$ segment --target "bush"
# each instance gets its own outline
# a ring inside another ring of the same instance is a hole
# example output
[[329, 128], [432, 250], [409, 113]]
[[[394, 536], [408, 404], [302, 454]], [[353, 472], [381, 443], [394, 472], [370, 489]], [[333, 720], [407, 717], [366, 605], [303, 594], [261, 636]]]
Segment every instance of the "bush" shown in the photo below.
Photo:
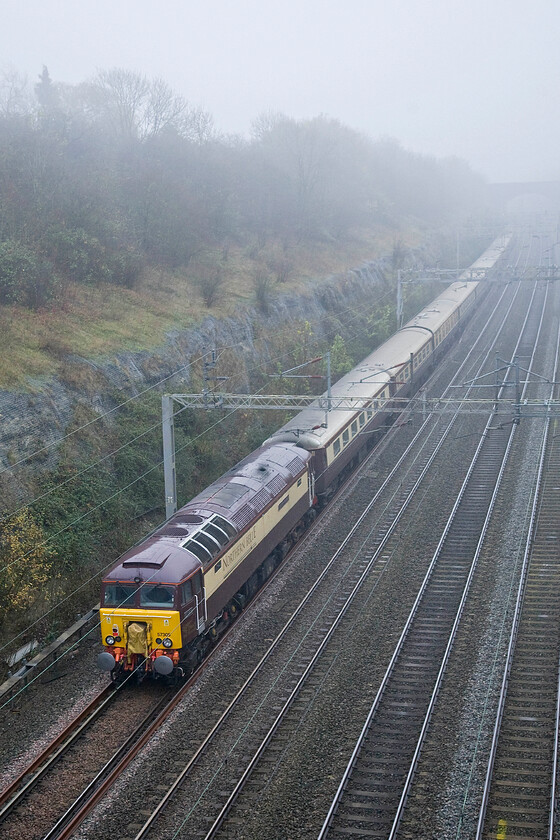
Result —
[[97, 237], [90, 234], [81, 228], [58, 228], [50, 230], [41, 245], [51, 256], [56, 266], [66, 279], [81, 284], [97, 284], [101, 282], [108, 282], [131, 289], [136, 284], [142, 268], [142, 260], [132, 249], [119, 243], [107, 244]]
[[270, 293], [274, 285], [274, 282], [271, 276], [266, 270], [258, 269], [253, 278], [253, 283], [255, 291], [256, 303], [259, 310], [266, 315], [269, 313], [270, 298]]
[[196, 267], [194, 283], [198, 287], [204, 302], [207, 307], [211, 307], [216, 301], [223, 288], [225, 280], [223, 273], [220, 266], [213, 266], [201, 265]]
[[120, 252], [113, 255], [110, 261], [110, 279], [112, 283], [130, 289], [135, 287], [140, 277], [143, 266], [143, 262], [141, 256], [130, 249], [124, 249]]
[[45, 588], [53, 573], [56, 555], [52, 548], [46, 544], [46, 534], [26, 507], [3, 522], [0, 537], [0, 627], [10, 618], [17, 622], [21, 619], [33, 617], [45, 607]]
[[16, 240], [10, 239], [0, 243], [0, 304], [18, 304], [37, 309], [53, 297], [58, 282], [51, 263], [43, 259], [34, 251], [24, 244]]
[[84, 230], [80, 228], [72, 229], [61, 228], [50, 230], [43, 242], [43, 246], [50, 254], [56, 266], [68, 279], [78, 283], [86, 283], [97, 282], [110, 279], [105, 246], [95, 237], [90, 235]]

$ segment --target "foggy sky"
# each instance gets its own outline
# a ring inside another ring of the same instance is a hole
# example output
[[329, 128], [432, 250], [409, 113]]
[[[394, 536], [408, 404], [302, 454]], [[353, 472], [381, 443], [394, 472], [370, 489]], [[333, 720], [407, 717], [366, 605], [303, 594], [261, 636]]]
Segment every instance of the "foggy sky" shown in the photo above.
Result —
[[407, 149], [439, 157], [458, 156], [468, 160], [475, 169], [494, 181], [560, 178], [560, 116], [558, 100], [560, 76], [560, 3], [554, 0], [274, 0], [67, 0], [0, 0], [0, 68], [21, 71], [33, 85], [45, 64], [53, 80], [76, 84], [102, 69], [120, 67], [163, 78], [193, 105], [201, 105], [213, 114], [216, 126], [222, 132], [249, 134], [252, 119], [265, 110], [281, 111], [299, 119], [325, 114], [374, 137], [395, 136]]

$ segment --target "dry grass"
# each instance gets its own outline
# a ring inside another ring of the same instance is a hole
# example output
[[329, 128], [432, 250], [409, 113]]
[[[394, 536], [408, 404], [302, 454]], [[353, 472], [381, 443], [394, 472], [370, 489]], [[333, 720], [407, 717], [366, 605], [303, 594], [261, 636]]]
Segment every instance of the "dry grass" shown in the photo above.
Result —
[[[355, 267], [364, 261], [390, 253], [396, 233], [388, 229], [358, 233], [342, 242], [297, 245], [284, 252], [278, 243], [269, 243], [263, 248], [231, 247], [226, 257], [220, 252], [206, 254], [204, 259], [220, 263], [225, 279], [224, 286], [213, 306], [208, 311], [196, 286], [196, 262], [185, 271], [172, 273], [154, 269], [147, 271], [139, 287], [132, 291], [109, 285], [96, 287], [72, 286], [67, 289], [63, 301], [55, 308], [37, 313], [17, 307], [0, 307], [0, 350], [2, 354], [0, 369], [0, 388], [30, 387], [29, 379], [67, 372], [65, 357], [71, 354], [90, 359], [109, 355], [123, 349], [150, 349], [161, 345], [170, 329], [184, 329], [199, 322], [210, 311], [217, 318], [239, 311], [240, 306], [255, 303], [254, 274], [281, 252], [286, 254], [292, 267], [288, 279], [274, 288], [279, 291], [303, 289], [308, 282]], [[397, 234], [412, 247], [420, 238], [415, 231]]]

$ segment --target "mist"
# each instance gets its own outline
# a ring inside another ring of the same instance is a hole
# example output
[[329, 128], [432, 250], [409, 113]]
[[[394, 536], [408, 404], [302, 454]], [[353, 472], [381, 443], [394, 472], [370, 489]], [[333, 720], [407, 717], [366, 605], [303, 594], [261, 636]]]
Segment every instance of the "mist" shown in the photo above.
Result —
[[264, 111], [281, 112], [300, 120], [325, 115], [376, 138], [395, 137], [407, 150], [439, 157], [460, 157], [490, 181], [542, 180], [560, 178], [557, 150], [560, 118], [556, 104], [560, 57], [556, 42], [560, 19], [560, 7], [545, 0], [534, 0], [530, 7], [521, 0], [473, 0], [468, 4], [447, 0], [399, 0], [390, 4], [376, 0], [285, 0], [281, 4], [267, 0], [218, 0], [204, 4], [181, 0], [156, 4], [147, 0], [25, 0], [2, 0], [4, 24], [0, 33], [0, 72], [26, 74], [32, 87], [45, 64], [54, 82], [75, 84], [95, 75], [100, 70], [118, 67], [163, 80], [193, 105], [211, 113], [219, 132], [249, 135], [253, 120]]

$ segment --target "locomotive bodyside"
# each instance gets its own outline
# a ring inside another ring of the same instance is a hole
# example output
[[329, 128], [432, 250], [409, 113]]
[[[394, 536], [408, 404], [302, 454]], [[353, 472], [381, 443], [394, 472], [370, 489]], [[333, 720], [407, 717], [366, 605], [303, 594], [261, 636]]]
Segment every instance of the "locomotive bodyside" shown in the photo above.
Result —
[[307, 519], [313, 504], [313, 483], [308, 468], [309, 454], [288, 443], [262, 448], [251, 454], [182, 508], [147, 539], [121, 557], [104, 580], [100, 613], [104, 652], [99, 659], [99, 666], [121, 678], [134, 671], [140, 679], [150, 672], [164, 676], [191, 670], [209, 644], [272, 570]]

